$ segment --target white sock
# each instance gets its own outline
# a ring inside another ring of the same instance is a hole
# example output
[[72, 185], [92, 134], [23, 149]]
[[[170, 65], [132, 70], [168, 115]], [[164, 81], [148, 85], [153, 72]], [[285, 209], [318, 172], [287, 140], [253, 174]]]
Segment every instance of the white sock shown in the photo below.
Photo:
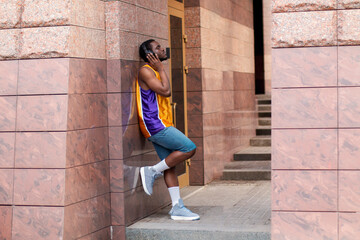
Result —
[[172, 202], [172, 206], [175, 206], [178, 202], [180, 198], [180, 192], [179, 187], [171, 187], [169, 188], [168, 188]]
[[164, 158], [162, 161], [161, 161], [157, 164], [151, 167], [156, 171], [159, 172], [159, 173], [164, 171], [170, 168], [169, 167], [166, 163]]

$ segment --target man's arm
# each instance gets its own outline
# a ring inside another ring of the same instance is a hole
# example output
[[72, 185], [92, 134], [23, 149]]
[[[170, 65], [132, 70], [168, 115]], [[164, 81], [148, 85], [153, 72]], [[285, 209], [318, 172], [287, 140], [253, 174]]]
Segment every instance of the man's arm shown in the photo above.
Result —
[[146, 90], [150, 89], [159, 94], [163, 96], [167, 97], [171, 96], [170, 82], [162, 64], [157, 55], [153, 56], [152, 54], [148, 54], [147, 57], [148, 58], [150, 62], [148, 63], [159, 73], [161, 80], [161, 81], [158, 80], [155, 75], [153, 71], [152, 71], [148, 68], [141, 68], [139, 74], [139, 83], [141, 87], [145, 90]]

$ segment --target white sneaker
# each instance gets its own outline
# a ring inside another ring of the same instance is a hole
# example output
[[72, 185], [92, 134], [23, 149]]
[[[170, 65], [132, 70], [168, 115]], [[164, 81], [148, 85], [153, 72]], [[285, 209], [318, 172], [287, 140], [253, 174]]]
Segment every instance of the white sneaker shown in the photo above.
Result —
[[171, 215], [171, 219], [176, 220], [199, 220], [200, 218], [200, 216], [199, 215], [192, 212], [184, 206], [182, 199], [180, 199], [178, 203], [174, 206], [172, 208], [169, 213]]
[[146, 166], [148, 167], [141, 167], [140, 169], [140, 173], [142, 181], [143, 188], [146, 193], [146, 194], [151, 195], [153, 191], [153, 188], [154, 182], [158, 174], [156, 171], [151, 168], [152, 167]]

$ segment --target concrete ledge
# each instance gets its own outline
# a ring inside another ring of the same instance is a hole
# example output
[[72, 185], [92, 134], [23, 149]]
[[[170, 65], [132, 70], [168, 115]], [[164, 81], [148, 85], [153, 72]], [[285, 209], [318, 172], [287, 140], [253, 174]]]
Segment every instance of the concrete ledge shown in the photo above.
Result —
[[270, 240], [271, 228], [270, 220], [271, 216], [271, 185], [270, 181], [215, 181], [210, 184], [199, 188], [189, 187], [180, 190], [183, 197], [185, 206], [200, 215], [200, 221], [175, 221], [171, 220], [168, 214], [170, 206], [164, 208], [158, 212], [126, 228], [127, 240], [176, 240], [235, 240]]
[[138, 229], [126, 228], [126, 240], [152, 240], [156, 239], [159, 240], [177, 240], [181, 239], [202, 240], [228, 240], [232, 239], [243, 240], [271, 240], [271, 235], [269, 231], [265, 232], [261, 232], [233, 231], [221, 231], [199, 230], [168, 230], [160, 229], [162, 230], [152, 229]]

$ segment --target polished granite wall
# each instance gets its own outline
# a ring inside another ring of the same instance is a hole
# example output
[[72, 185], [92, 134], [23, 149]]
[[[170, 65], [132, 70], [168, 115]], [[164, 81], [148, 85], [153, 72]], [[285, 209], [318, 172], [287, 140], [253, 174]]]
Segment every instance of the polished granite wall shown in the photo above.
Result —
[[262, 0], [263, 6], [263, 24], [264, 52], [264, 69], [265, 89], [265, 93], [271, 95], [271, 79], [272, 65], [271, 67], [272, 55], [271, 56], [272, 48], [271, 34], [272, 26], [272, 0]]
[[289, 239], [293, 240], [316, 239], [357, 239], [359, 235], [359, 186], [360, 179], [359, 164], [359, 129], [360, 83], [358, 79], [360, 63], [359, 2], [352, 0], [333, 0], [329, 1], [313, 0], [288, 0], [284, 1], [273, 1], [272, 8], [273, 13], [272, 52], [273, 56], [272, 89], [272, 193], [272, 239]]
[[[148, 38], [155, 38], [164, 46], [168, 46], [168, 28], [167, 1], [142, 1], [130, 0], [112, 1], [86, 0], [78, 1], [15, 0], [1, 2], [0, 31], [0, 132], [0, 237], [6, 239], [111, 239], [124, 239], [126, 226], [169, 203], [170, 199], [164, 181], [156, 181], [154, 194], [151, 198], [145, 195], [138, 177], [139, 166], [154, 164], [159, 160], [151, 144], [142, 137], [139, 131], [134, 94], [134, 83], [140, 63], [138, 53], [138, 45]], [[215, 1], [209, 1], [200, 7], [195, 1], [188, 1], [186, 12], [186, 30], [189, 37], [187, 57], [190, 68], [188, 80], [189, 137], [199, 146], [190, 171], [190, 180], [192, 184], [200, 185], [208, 182], [220, 175], [224, 162], [230, 161], [233, 152], [247, 145], [249, 138], [255, 134], [253, 50], [251, 1], [227, 1], [220, 5]]]
[[[106, 2], [106, 42], [108, 93], [109, 154], [110, 170], [111, 214], [111, 219], [114, 239], [125, 239], [125, 227], [157, 210], [170, 202], [168, 191], [162, 178], [155, 182], [154, 193], [151, 197], [147, 196], [143, 190], [139, 176], [139, 167], [158, 163], [159, 159], [151, 143], [144, 138], [139, 130], [135, 94], [135, 83], [138, 71], [141, 65], [138, 53], [138, 47], [144, 41], [151, 38], [156, 40], [164, 47], [168, 47], [168, 9], [166, 0], [154, 1], [110, 1]], [[165, 67], [168, 72], [169, 66], [165, 61]]]
[[185, 2], [185, 30], [189, 40], [186, 46], [187, 63], [189, 67], [188, 82], [188, 110], [189, 136], [198, 146], [197, 153], [192, 159], [192, 164], [190, 170], [190, 184], [199, 185], [205, 184], [221, 176], [224, 163], [231, 161], [233, 153], [249, 145], [249, 139], [255, 135], [255, 109], [254, 50], [252, 1], [232, 1], [228, 0], [222, 1], [211, 0], [207, 1], [192, 0]]
[[0, 8], [2, 13], [0, 19], [0, 144], [0, 216], [0, 239], [109, 239], [111, 222], [110, 207], [108, 124], [105, 39], [105, 2], [95, 0], [75, 1], [57, 1], [23, 0], [21, 1], [1, 1]]

